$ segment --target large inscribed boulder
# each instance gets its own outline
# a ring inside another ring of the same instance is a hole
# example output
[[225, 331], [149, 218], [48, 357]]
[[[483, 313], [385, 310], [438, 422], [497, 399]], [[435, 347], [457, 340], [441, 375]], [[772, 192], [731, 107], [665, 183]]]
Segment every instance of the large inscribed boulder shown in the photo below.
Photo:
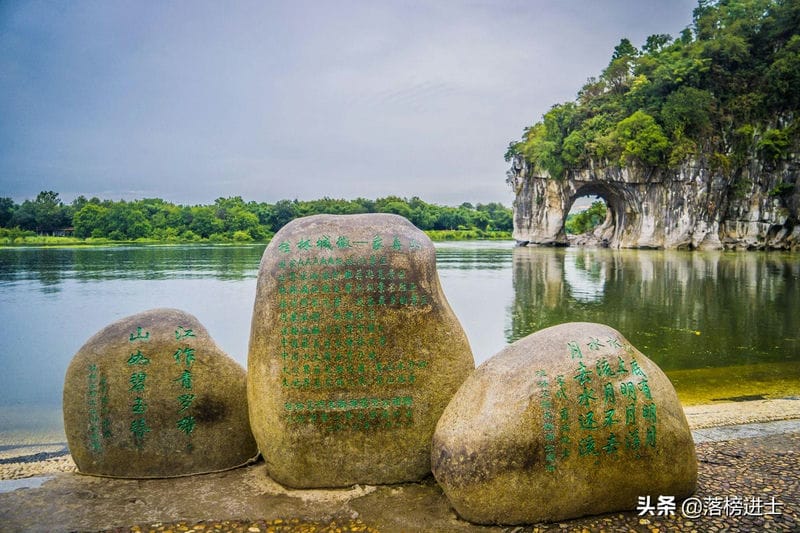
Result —
[[437, 424], [432, 451], [433, 473], [460, 517], [479, 523], [519, 524], [552, 521], [635, 508], [640, 496], [651, 496], [655, 502], [659, 496], [686, 497], [696, 489], [697, 465], [692, 435], [674, 389], [663, 372], [613, 328], [594, 323], [571, 323], [544, 329], [512, 344], [481, 365], [458, 391]]
[[288, 486], [302, 488], [345, 486], [358, 483], [379, 484], [418, 480], [430, 472], [430, 445], [436, 422], [455, 391], [475, 367], [466, 336], [443, 294], [436, 271], [434, 246], [424, 233], [400, 216], [385, 214], [363, 215], [319, 215], [294, 220], [277, 233], [262, 257], [253, 314], [248, 363], [248, 392], [251, 426], [272, 478]]
[[123, 478], [158, 478], [204, 473], [233, 468], [254, 460], [258, 453], [249, 425], [246, 397], [245, 370], [221, 350], [194, 316], [176, 309], [154, 309], [119, 320], [106, 327], [89, 339], [72, 359], [66, 374], [63, 399], [64, 425], [70, 451], [80, 473]]

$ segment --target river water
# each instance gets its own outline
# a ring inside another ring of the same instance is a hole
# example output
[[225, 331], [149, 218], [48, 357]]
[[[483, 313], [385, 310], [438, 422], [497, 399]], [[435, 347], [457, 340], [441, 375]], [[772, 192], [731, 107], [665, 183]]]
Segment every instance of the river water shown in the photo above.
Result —
[[[601, 322], [612, 326], [665, 370], [685, 403], [800, 395], [800, 256], [793, 254], [746, 252], [682, 252], [560, 248], [514, 248], [511, 242], [437, 243], [438, 271], [448, 300], [468, 334], [477, 365], [509, 343], [548, 326], [571, 321]], [[0, 248], [0, 437], [27, 431], [61, 432], [60, 405], [64, 375], [70, 359], [88, 338], [114, 320], [155, 307], [176, 307], [196, 315], [223, 349], [245, 367], [257, 269], [265, 245], [216, 245], [153, 246]]]

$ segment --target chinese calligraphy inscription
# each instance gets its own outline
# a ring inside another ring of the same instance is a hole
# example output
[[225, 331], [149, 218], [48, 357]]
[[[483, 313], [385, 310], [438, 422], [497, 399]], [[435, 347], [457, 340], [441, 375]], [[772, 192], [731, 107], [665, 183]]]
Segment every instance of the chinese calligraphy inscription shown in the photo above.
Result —
[[660, 368], [635, 348], [618, 332], [603, 324], [573, 323], [546, 328], [510, 345], [478, 368], [459, 390], [437, 424], [432, 454], [434, 475], [458, 513], [472, 522], [491, 523], [501, 516], [505, 523], [530, 523], [551, 521], [632, 508], [640, 494], [673, 494], [680, 498], [695, 491], [697, 465], [691, 433], [674, 389]]
[[244, 370], [219, 349], [195, 317], [176, 309], [156, 309], [122, 319], [108, 326], [87, 341], [74, 357], [68, 369], [64, 389], [64, 422], [70, 451], [81, 473], [127, 478], [167, 477], [221, 470], [241, 465], [258, 453], [250, 431], [246, 402], [246, 380]]
[[[430, 441], [436, 420], [453, 393], [472, 368], [472, 357], [463, 330], [446, 302], [435, 269], [435, 252], [429, 238], [406, 220], [395, 215], [323, 215], [294, 220], [275, 235], [262, 260], [253, 317], [249, 357], [248, 390], [253, 430], [272, 477], [294, 487], [341, 486], [356, 483], [390, 483], [422, 478], [430, 467]], [[364, 450], [363, 454], [353, 454], [354, 449]]]

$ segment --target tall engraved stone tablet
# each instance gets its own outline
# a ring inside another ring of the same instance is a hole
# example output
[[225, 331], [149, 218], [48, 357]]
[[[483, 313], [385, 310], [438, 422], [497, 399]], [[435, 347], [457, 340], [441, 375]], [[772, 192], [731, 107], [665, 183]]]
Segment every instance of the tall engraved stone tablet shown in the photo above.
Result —
[[440, 419], [433, 439], [432, 459], [434, 475], [458, 514], [469, 521], [485, 524], [517, 524], [559, 520], [635, 508], [641, 496], [685, 498], [696, 489], [697, 465], [692, 435], [674, 389], [662, 371], [613, 328], [595, 323], [569, 323], [541, 330], [510, 345], [480, 366], [458, 391]]
[[154, 309], [119, 320], [106, 327], [89, 339], [74, 356], [66, 373], [63, 400], [64, 425], [70, 451], [80, 473], [123, 478], [158, 478], [204, 473], [233, 468], [253, 460], [259, 454], [249, 427], [245, 371], [216, 345], [206, 330], [194, 316], [176, 309]]
[[272, 478], [288, 486], [300, 488], [345, 486], [358, 483], [379, 484], [418, 480], [430, 473], [430, 444], [436, 422], [457, 388], [475, 367], [466, 336], [443, 294], [436, 271], [434, 247], [425, 234], [399, 215], [373, 214], [367, 215], [318, 215], [295, 220], [278, 231], [262, 257], [253, 315], [248, 364], [248, 392], [251, 426]]

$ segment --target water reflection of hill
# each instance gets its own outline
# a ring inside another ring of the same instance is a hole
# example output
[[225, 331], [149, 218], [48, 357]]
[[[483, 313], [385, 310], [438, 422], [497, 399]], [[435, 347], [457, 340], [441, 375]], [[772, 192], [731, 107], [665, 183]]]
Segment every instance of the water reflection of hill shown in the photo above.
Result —
[[[481, 363], [510, 342], [548, 326], [571, 321], [593, 321], [612, 325], [667, 370], [713, 368], [713, 376], [705, 371], [703, 380], [721, 379], [725, 368], [740, 367], [726, 375], [749, 380], [771, 363], [784, 362], [783, 366], [772, 365], [773, 375], [763, 377], [775, 383], [774, 374], [794, 376], [800, 364], [800, 265], [796, 255], [765, 253], [697, 253], [536, 248], [512, 248], [511, 243], [449, 243], [437, 245], [439, 273], [449, 301], [468, 334], [476, 360]], [[4, 340], [0, 385], [5, 403], [16, 401], [58, 403], [68, 361], [88, 336], [118, 318], [155, 307], [177, 307], [193, 313], [208, 327], [219, 344], [245, 366], [255, 283], [263, 246], [197, 245], [64, 248], [0, 248], [0, 333]]]
[[511, 342], [542, 328], [569, 321], [604, 322], [619, 330], [632, 342], [666, 369], [713, 367], [769, 361], [800, 362], [800, 315], [800, 263], [793, 255], [756, 253], [700, 253], [524, 248], [516, 248], [513, 257], [513, 280], [515, 296], [507, 338]]

